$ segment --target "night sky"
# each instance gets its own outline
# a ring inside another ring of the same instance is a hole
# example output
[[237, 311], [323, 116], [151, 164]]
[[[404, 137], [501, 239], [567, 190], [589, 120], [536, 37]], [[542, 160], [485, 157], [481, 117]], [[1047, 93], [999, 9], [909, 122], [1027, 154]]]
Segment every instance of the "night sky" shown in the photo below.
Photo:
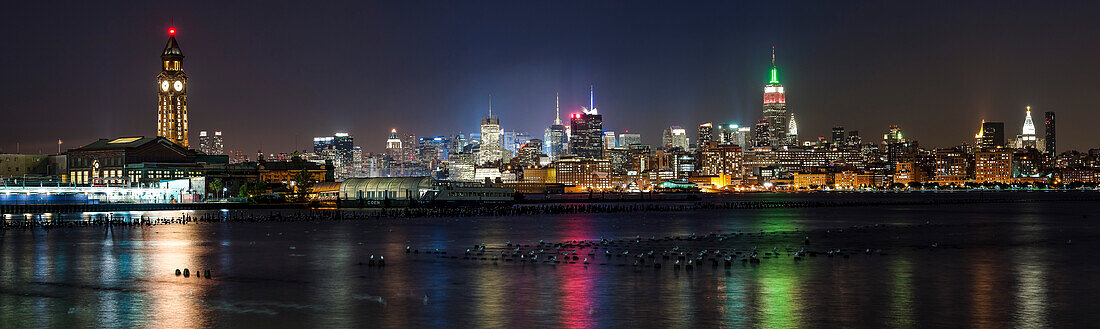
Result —
[[786, 87], [788, 106], [798, 119], [802, 140], [826, 134], [836, 124], [860, 131], [865, 140], [879, 141], [888, 124], [896, 124], [927, 148], [971, 142], [981, 119], [1006, 122], [1006, 138], [1018, 135], [1029, 104], [1041, 135], [1043, 110], [1058, 113], [1058, 150], [1100, 148], [1095, 129], [1100, 117], [1095, 96], [1100, 84], [1100, 6], [1093, 1], [868, 2], [814, 1], [797, 2], [489, 1], [413, 1], [378, 2], [280, 1], [159, 1], [51, 3], [9, 0], [0, 6], [0, 114], [0, 152], [52, 152], [59, 137], [72, 149], [100, 138], [155, 134], [156, 77], [169, 26], [176, 26], [188, 76], [191, 141], [195, 147], [199, 130], [224, 130], [227, 149], [271, 153], [307, 148], [313, 137], [347, 130], [366, 151], [382, 151], [390, 127], [422, 136], [476, 132], [490, 92], [503, 129], [529, 132], [538, 139], [553, 119], [554, 91], [561, 92], [563, 118], [588, 102], [588, 85], [595, 83], [597, 103], [607, 130], [641, 132], [645, 143], [658, 144], [662, 128], [676, 124], [692, 130], [703, 121], [749, 124], [759, 118], [772, 45], [776, 47], [780, 78]]

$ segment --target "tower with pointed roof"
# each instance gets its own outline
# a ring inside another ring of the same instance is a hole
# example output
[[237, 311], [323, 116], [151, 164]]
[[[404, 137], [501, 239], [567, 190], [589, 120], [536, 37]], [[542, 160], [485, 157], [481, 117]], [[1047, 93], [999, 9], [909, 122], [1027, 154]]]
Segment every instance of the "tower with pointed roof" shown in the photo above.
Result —
[[[775, 49], [773, 45], [772, 50], [770, 77], [769, 82], [764, 86], [763, 109], [763, 117], [766, 122], [766, 127], [760, 127], [768, 130], [768, 141], [757, 141], [755, 145], [765, 145], [775, 147], [791, 144], [792, 140], [788, 137], [790, 125], [788, 112], [785, 100], [785, 91], [783, 86], [778, 79], [778, 72], [775, 60]], [[758, 134], [759, 137], [765, 134]]]
[[157, 136], [163, 137], [184, 147], [189, 147], [187, 99], [188, 76], [184, 73], [182, 61], [184, 57], [175, 36], [176, 32], [175, 28], [170, 28], [168, 41], [161, 56], [162, 70], [156, 79], [158, 99], [157, 108]]
[[1025, 120], [1022, 129], [1021, 143], [1021, 147], [1026, 149], [1029, 148], [1037, 148], [1037, 143], [1036, 130], [1032, 118], [1030, 110], [1030, 106], [1027, 106]]
[[560, 103], [558, 93], [555, 93], [555, 121], [544, 131], [544, 153], [550, 156], [552, 160], [556, 160], [567, 153], [568, 141], [568, 137], [566, 131], [566, 127], [560, 119]]
[[483, 164], [487, 162], [503, 161], [503, 152], [502, 133], [499, 118], [493, 115], [492, 110], [492, 95], [489, 93], [489, 99], [488, 116], [482, 118], [480, 129], [481, 135], [480, 139], [479, 164]]

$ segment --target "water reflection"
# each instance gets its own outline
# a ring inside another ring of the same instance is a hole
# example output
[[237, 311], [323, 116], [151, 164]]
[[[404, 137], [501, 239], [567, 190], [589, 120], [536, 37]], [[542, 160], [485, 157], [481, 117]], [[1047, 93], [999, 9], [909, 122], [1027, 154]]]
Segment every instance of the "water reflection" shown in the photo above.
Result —
[[[1061, 214], [1042, 207], [1009, 204], [920, 208], [780, 209], [651, 214], [600, 214], [490, 218], [354, 221], [307, 223], [212, 223], [139, 227], [93, 227], [0, 231], [0, 314], [4, 327], [209, 327], [213, 326], [302, 327], [634, 327], [905, 327], [966, 325], [976, 327], [1038, 327], [1092, 321], [1087, 302], [1068, 302], [1100, 292], [1084, 264], [1071, 260], [1089, 258], [1088, 248], [1066, 248], [1051, 252], [1051, 239], [1062, 240], [1059, 231], [1098, 233], [1075, 213]], [[592, 258], [592, 264], [539, 264], [493, 261], [507, 242], [536, 245], [538, 241], [614, 239], [728, 231], [775, 232], [763, 237], [742, 237], [721, 243], [722, 249], [799, 249], [802, 235], [816, 235], [810, 249], [831, 246], [852, 250], [874, 243], [888, 252], [870, 255], [855, 251], [850, 258], [818, 256], [796, 261], [786, 256], [756, 264], [711, 265], [709, 260], [691, 269], [632, 267], [633, 257], [587, 256], [591, 250], [580, 251], [579, 258]], [[824, 229], [879, 224], [885, 217], [900, 228], [883, 233], [869, 229], [824, 237]], [[464, 250], [484, 242], [489, 250], [475, 260], [463, 259]], [[921, 230], [900, 227], [920, 223], [941, 217], [945, 225]], [[387, 267], [365, 266], [371, 254], [387, 256]], [[176, 268], [193, 270], [190, 279], [173, 275]], [[213, 280], [195, 277], [205, 269], [213, 270]], [[928, 242], [934, 239], [949, 247], [928, 249]], [[449, 252], [446, 258], [426, 253], [437, 248]], [[404, 254], [406, 244], [422, 251], [419, 255]], [[157, 216], [181, 216], [182, 212], [166, 212]]]

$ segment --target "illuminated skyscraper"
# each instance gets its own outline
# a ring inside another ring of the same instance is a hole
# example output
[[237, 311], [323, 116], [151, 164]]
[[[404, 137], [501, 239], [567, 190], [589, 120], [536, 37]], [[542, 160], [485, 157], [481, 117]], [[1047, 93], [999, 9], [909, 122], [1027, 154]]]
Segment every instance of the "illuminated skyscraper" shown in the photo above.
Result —
[[987, 122], [983, 120], [979, 132], [975, 135], [976, 143], [976, 147], [980, 149], [1001, 147], [1005, 147], [1004, 132], [1004, 122]]
[[767, 121], [768, 137], [769, 138], [768, 145], [774, 147], [789, 144], [788, 132], [791, 126], [788, 122], [788, 112], [785, 100], [785, 90], [778, 78], [778, 72], [775, 60], [775, 50], [773, 45], [772, 52], [772, 64], [769, 83], [764, 87], [763, 118]]
[[186, 85], [188, 77], [183, 71], [182, 62], [184, 56], [174, 36], [176, 32], [175, 28], [170, 28], [168, 41], [161, 56], [162, 62], [162, 71], [157, 77], [158, 103], [157, 130], [157, 136], [162, 136], [169, 140], [185, 147], [189, 146]]
[[590, 108], [586, 109], [582, 107], [582, 113], [572, 115], [570, 124], [571, 134], [569, 139], [570, 145], [570, 153], [575, 156], [586, 158], [598, 159], [603, 157], [604, 142], [603, 135], [602, 118], [594, 104], [594, 87], [590, 92]]
[[834, 147], [843, 147], [845, 143], [845, 133], [844, 135], [845, 130], [843, 126], [836, 126], [832, 128], [831, 142]]
[[679, 126], [672, 126], [665, 129], [663, 137], [663, 142], [665, 149], [671, 149], [678, 148], [683, 151], [687, 151], [690, 143], [685, 129]]
[[1037, 148], [1036, 139], [1036, 130], [1032, 118], [1029, 105], [1027, 108], [1025, 119], [1022, 130], [1021, 143], [1022, 148], [1026, 149], [1029, 148]]
[[565, 154], [568, 143], [566, 128], [560, 119], [560, 103], [558, 99], [558, 95], [556, 92], [555, 97], [555, 118], [554, 123], [547, 128], [544, 134], [544, 143], [545, 153], [550, 156], [551, 159], [556, 160]]
[[491, 94], [489, 94], [489, 107], [488, 116], [481, 119], [481, 128], [480, 145], [479, 164], [490, 162], [501, 161], [503, 156], [502, 151], [502, 134], [499, 119], [492, 114], [492, 109]]
[[199, 142], [199, 150], [204, 153], [210, 155], [224, 155], [224, 148], [222, 138], [222, 131], [215, 131], [212, 135], [208, 135], [207, 131], [200, 131]]
[[394, 160], [403, 161], [404, 155], [403, 144], [395, 128], [390, 130], [391, 131], [386, 143], [386, 150], [387, 154]]
[[603, 131], [603, 144], [605, 149], [610, 148], [614, 148], [619, 146], [617, 142], [616, 135], [615, 131]]
[[714, 137], [714, 128], [712, 122], [708, 122], [699, 125], [698, 130], [697, 142], [700, 148], [705, 147], [703, 146], [712, 141], [717, 141]]
[[787, 145], [798, 145], [798, 130], [797, 125], [794, 114], [790, 112], [789, 117], [787, 136]]
[[1045, 152], [1049, 155], [1056, 155], [1055, 132], [1055, 113], [1049, 111], [1045, 113], [1045, 130], [1044, 132], [1045, 136], [1044, 140], [1045, 144]]

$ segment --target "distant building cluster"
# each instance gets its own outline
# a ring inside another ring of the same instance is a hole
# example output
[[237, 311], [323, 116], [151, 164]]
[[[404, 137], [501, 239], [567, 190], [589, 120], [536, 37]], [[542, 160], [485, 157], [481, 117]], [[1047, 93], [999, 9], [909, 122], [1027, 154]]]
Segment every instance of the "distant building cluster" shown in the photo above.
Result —
[[256, 153], [254, 160], [240, 150], [226, 150], [222, 131], [199, 131], [197, 151], [189, 146], [186, 77], [182, 65], [183, 55], [172, 31], [162, 57], [156, 88], [158, 94], [156, 137], [141, 136], [106, 138], [63, 152], [54, 155], [0, 154], [0, 180], [9, 185], [38, 177], [52, 183], [85, 186], [150, 186], [165, 180], [203, 180], [187, 190], [206, 197], [267, 193], [293, 193], [319, 182], [337, 182], [370, 177], [430, 177], [434, 185], [485, 183], [526, 193], [693, 190], [712, 191], [829, 189], [956, 188], [1093, 184], [1100, 180], [1100, 150], [1057, 152], [1054, 112], [1043, 112], [1041, 135], [1029, 107], [1025, 110], [1022, 130], [1010, 139], [1004, 122], [982, 121], [972, 141], [945, 148], [925, 148], [895, 124], [884, 128], [881, 140], [836, 125], [828, 137], [802, 138], [793, 111], [788, 108], [773, 49], [769, 79], [764, 86], [760, 119], [748, 125], [705, 122], [693, 128], [671, 125], [662, 132], [658, 145], [645, 144], [640, 133], [605, 129], [604, 113], [596, 107], [595, 86], [590, 86], [588, 103], [562, 121], [559, 100], [555, 97], [555, 116], [541, 136], [507, 129], [493, 110], [491, 93], [488, 98], [487, 116], [480, 118], [479, 130], [466, 134], [420, 136], [395, 128], [368, 139], [373, 146], [385, 136], [384, 152], [364, 152], [348, 131], [313, 138], [312, 148], [285, 153]]

